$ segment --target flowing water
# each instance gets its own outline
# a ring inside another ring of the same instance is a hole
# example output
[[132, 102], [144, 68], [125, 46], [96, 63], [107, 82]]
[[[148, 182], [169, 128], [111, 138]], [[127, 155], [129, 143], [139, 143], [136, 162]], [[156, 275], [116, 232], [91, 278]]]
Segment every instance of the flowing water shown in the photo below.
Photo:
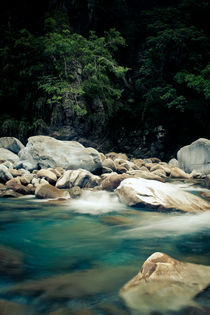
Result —
[[[137, 273], [146, 259], [154, 252], [160, 251], [182, 261], [210, 265], [210, 212], [198, 214], [186, 214], [175, 212], [162, 213], [135, 208], [126, 207], [119, 202], [116, 196], [105, 192], [86, 193], [78, 200], [66, 201], [62, 203], [53, 201], [42, 202], [32, 198], [27, 198], [12, 200], [1, 199], [0, 208], [0, 256], [2, 248], [14, 249], [21, 253], [19, 271], [3, 273], [0, 265], [0, 298], [26, 305], [30, 305], [36, 314], [97, 314], [101, 315], [116, 314], [132, 314], [120, 298], [118, 294], [120, 288]], [[157, 314], [163, 314], [158, 312], [159, 307], [157, 304]], [[181, 310], [175, 314], [183, 314]]]

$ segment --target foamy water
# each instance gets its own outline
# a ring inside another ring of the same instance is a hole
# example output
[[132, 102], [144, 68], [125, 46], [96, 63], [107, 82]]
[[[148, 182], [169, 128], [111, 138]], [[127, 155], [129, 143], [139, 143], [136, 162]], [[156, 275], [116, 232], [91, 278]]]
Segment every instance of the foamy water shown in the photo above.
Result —
[[78, 213], [85, 214], [97, 215], [105, 213], [120, 211], [127, 209], [127, 206], [120, 202], [118, 197], [116, 194], [107, 192], [105, 191], [84, 191], [79, 199], [70, 199], [67, 207], [70, 210]]

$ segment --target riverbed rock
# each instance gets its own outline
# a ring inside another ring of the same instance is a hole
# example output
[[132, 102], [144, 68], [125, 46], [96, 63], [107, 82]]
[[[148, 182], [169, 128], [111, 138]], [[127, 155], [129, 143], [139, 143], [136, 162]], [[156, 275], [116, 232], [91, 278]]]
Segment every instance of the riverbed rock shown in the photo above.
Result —
[[149, 179], [153, 180], [157, 180], [162, 182], [165, 180], [162, 177], [155, 174], [147, 171], [137, 170], [132, 170], [130, 171], [129, 171], [125, 174], [132, 176], [132, 177], [141, 178]]
[[153, 180], [149, 180], [141, 178], [129, 178], [122, 181], [120, 185], [115, 191], [119, 196], [121, 200], [130, 206], [143, 205], [149, 208], [166, 209], [175, 209], [186, 212], [197, 212], [201, 211], [210, 210], [210, 205], [208, 202], [197, 196], [188, 192], [186, 192], [180, 188], [170, 183], [162, 183], [158, 181]]
[[11, 189], [7, 189], [5, 190], [1, 190], [0, 193], [0, 198], [18, 198], [22, 196], [22, 194], [18, 193]]
[[0, 165], [0, 183], [5, 183], [9, 180], [13, 178], [12, 174], [10, 173], [7, 167], [1, 164]]
[[18, 193], [25, 195], [30, 194], [31, 192], [29, 188], [21, 184], [21, 182], [19, 178], [17, 176], [16, 178], [10, 179], [10, 180], [6, 182], [6, 188], [11, 189]]
[[179, 167], [185, 171], [185, 172], [190, 173], [194, 170], [202, 172], [202, 174], [209, 174], [210, 172], [210, 140], [204, 138], [200, 138], [189, 145], [183, 147], [178, 151], [177, 156], [179, 164]]
[[3, 148], [8, 150], [16, 154], [18, 154], [20, 150], [24, 148], [24, 146], [17, 138], [13, 137], [0, 137], [0, 148]]
[[149, 257], [144, 263], [141, 269], [137, 275], [122, 287], [120, 291], [120, 295], [125, 301], [128, 307], [140, 313], [137, 314], [149, 314], [155, 312], [159, 313], [159, 312], [176, 311], [186, 306], [195, 305], [193, 298], [210, 284], [210, 266], [199, 265], [190, 263], [185, 263], [177, 260], [163, 253], [157, 252]]
[[[19, 152], [20, 159], [23, 166], [28, 167], [27, 169], [51, 168], [55, 168], [59, 166], [65, 169], [75, 169], [82, 168], [92, 172], [96, 172], [102, 168], [102, 163], [100, 155], [98, 151], [92, 148], [86, 148], [78, 142], [74, 141], [62, 141], [46, 136], [35, 136], [29, 138], [26, 147]], [[23, 163], [27, 162], [28, 166]]]
[[101, 184], [102, 189], [109, 191], [112, 191], [116, 189], [124, 179], [132, 177], [126, 174], [119, 174], [113, 173], [115, 174], [111, 174], [104, 179]]
[[22, 273], [23, 271], [23, 254], [19, 251], [12, 248], [1, 245], [0, 246], [0, 274], [2, 274], [10, 276], [16, 276]]
[[111, 158], [108, 158], [104, 160], [102, 164], [102, 166], [110, 169], [113, 171], [116, 171], [116, 166], [114, 162]]
[[174, 167], [178, 167], [179, 165], [179, 163], [177, 159], [173, 158], [168, 162], [168, 165]]
[[173, 178], [180, 178], [187, 179], [191, 178], [191, 175], [186, 173], [186, 172], [181, 169], [177, 167], [172, 167], [171, 170], [170, 177]]
[[40, 199], [59, 199], [57, 198], [67, 199], [71, 197], [67, 191], [63, 191], [47, 183], [43, 183], [43, 184], [38, 185], [35, 191], [35, 196]]
[[98, 185], [100, 181], [100, 177], [92, 174], [92, 173], [86, 170], [82, 169], [77, 169], [79, 170], [70, 170], [66, 171], [62, 177], [57, 181], [56, 186], [58, 188], [70, 188], [75, 186], [79, 186], [81, 188], [92, 188]]
[[18, 155], [8, 150], [9, 149], [0, 148], [0, 160], [3, 161], [9, 161], [13, 163], [15, 163], [19, 162], [19, 158]]
[[51, 171], [47, 169], [42, 169], [37, 172], [37, 177], [40, 178], [45, 178], [50, 184], [54, 185], [56, 183], [57, 179], [57, 178], [56, 174]]
[[0, 299], [0, 314], [3, 315], [38, 315], [38, 313], [36, 313], [32, 306], [27, 305], [18, 303], [11, 301]]
[[106, 154], [106, 157], [111, 159], [113, 160], [117, 159], [121, 159], [128, 160], [128, 159], [127, 155], [123, 153], [110, 152]]

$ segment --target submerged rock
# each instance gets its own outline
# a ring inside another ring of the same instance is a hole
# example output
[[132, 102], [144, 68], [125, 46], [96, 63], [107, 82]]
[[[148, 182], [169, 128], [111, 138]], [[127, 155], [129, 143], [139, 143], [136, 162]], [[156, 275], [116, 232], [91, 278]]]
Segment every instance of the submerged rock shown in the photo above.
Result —
[[23, 254], [17, 250], [1, 245], [0, 246], [0, 273], [6, 275], [12, 276], [16, 276], [22, 273], [23, 271]]
[[200, 198], [195, 195], [185, 191], [180, 188], [173, 185], [169, 183], [162, 183], [158, 181], [144, 179], [142, 178], [130, 178], [122, 181], [119, 187], [115, 191], [119, 196], [121, 200], [130, 206], [139, 205], [144, 205], [148, 207], [153, 207], [161, 209], [176, 209], [187, 212], [195, 212], [207, 210], [210, 210], [210, 204], [206, 201]]
[[43, 183], [38, 186], [35, 191], [35, 196], [40, 199], [56, 199], [60, 198], [67, 199], [71, 197], [67, 191], [63, 191], [47, 183]]
[[37, 315], [39, 314], [35, 312], [32, 306], [22, 304], [14, 302], [1, 299], [0, 300], [0, 314], [3, 315]]
[[120, 291], [120, 295], [129, 307], [139, 312], [138, 314], [149, 314], [154, 311], [158, 311], [162, 312], [170, 310], [178, 310], [186, 306], [194, 305], [193, 297], [207, 287], [210, 282], [210, 266], [206, 266], [181, 262], [163, 253], [157, 252], [149, 257], [144, 263], [139, 273], [132, 279], [128, 283], [124, 285]]
[[23, 166], [30, 169], [47, 168], [52, 168], [61, 167], [65, 169], [75, 169], [82, 168], [92, 172], [94, 172], [102, 168], [102, 163], [100, 155], [98, 151], [92, 148], [86, 148], [78, 142], [72, 141], [62, 141], [46, 136], [35, 136], [29, 138], [26, 147], [19, 152], [19, 156]]
[[209, 174], [210, 172], [210, 140], [204, 138], [200, 138], [189, 145], [183, 147], [178, 151], [177, 156], [179, 164], [179, 167], [183, 169], [185, 172], [190, 173], [194, 170], [201, 172], [203, 173], [201, 174]]

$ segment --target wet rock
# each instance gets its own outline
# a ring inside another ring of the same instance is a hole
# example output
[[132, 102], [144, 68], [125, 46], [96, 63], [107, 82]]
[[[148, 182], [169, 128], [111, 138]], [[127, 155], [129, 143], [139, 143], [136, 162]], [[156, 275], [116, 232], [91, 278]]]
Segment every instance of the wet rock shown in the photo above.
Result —
[[0, 246], [0, 273], [6, 275], [11, 276], [15, 276], [20, 275], [23, 271], [24, 270], [23, 265], [23, 255], [20, 251], [1, 245]]
[[6, 189], [8, 190], [0, 191], [0, 198], [18, 198], [22, 196], [22, 194], [18, 193], [11, 189]]
[[186, 212], [197, 212], [201, 211], [210, 210], [210, 204], [206, 201], [193, 194], [186, 192], [180, 188], [172, 184], [168, 183], [162, 183], [158, 181], [144, 179], [142, 178], [129, 178], [122, 181], [120, 185], [115, 191], [119, 196], [121, 200], [130, 206], [139, 205], [143, 205], [150, 208], [165, 209], [175, 209]]
[[9, 180], [13, 178], [13, 177], [9, 171], [7, 167], [1, 164], [0, 165], [0, 181], [1, 183], [5, 183]]
[[210, 191], [201, 191], [203, 192], [199, 192], [199, 195], [205, 199], [210, 202]]
[[37, 315], [39, 314], [35, 312], [32, 306], [30, 306], [14, 302], [1, 299], [0, 300], [0, 314], [3, 315]]
[[3, 148], [11, 151], [16, 154], [18, 154], [20, 150], [24, 148], [24, 146], [17, 138], [13, 137], [1, 137], [0, 140], [0, 148]]
[[186, 173], [181, 169], [177, 167], [173, 167], [172, 166], [171, 171], [170, 177], [173, 178], [180, 178], [187, 179], [191, 178], [191, 175]]
[[6, 149], [2, 148], [0, 148], [0, 160], [3, 161], [8, 161], [12, 163], [15, 163], [19, 162], [19, 158], [18, 155]]
[[22, 185], [20, 180], [17, 176], [16, 178], [10, 179], [10, 180], [6, 182], [6, 188], [11, 189], [18, 193], [25, 195], [30, 194], [30, 191], [26, 186]]
[[71, 188], [70, 187], [69, 191], [71, 198], [76, 198], [80, 197], [82, 193], [82, 189], [78, 186], [75, 186]]
[[72, 141], [62, 141], [46, 136], [35, 136], [29, 138], [26, 147], [19, 152], [19, 156], [22, 163], [27, 162], [35, 169], [42, 168], [55, 168], [59, 166], [65, 169], [75, 169], [82, 168], [92, 172], [95, 172], [102, 168], [102, 163], [100, 155], [98, 151], [92, 148], [86, 148], [78, 142]]
[[120, 295], [131, 309], [141, 312], [141, 314], [149, 314], [154, 311], [159, 312], [165, 312], [169, 310], [178, 310], [186, 306], [189, 306], [194, 304], [193, 300], [194, 296], [206, 288], [210, 281], [210, 267], [208, 266], [199, 265], [181, 262], [163, 253], [157, 252], [153, 254], [146, 260], [138, 274], [126, 284], [123, 287], [120, 291]]
[[35, 192], [35, 196], [40, 199], [56, 199], [60, 198], [67, 199], [71, 197], [67, 191], [63, 191], [49, 184], [47, 184], [43, 183], [45, 184], [41, 184], [36, 188]]
[[51, 171], [47, 169], [42, 169], [37, 172], [37, 177], [40, 178], [45, 178], [50, 184], [54, 185], [56, 183], [57, 179], [57, 178], [56, 174]]
[[200, 138], [189, 145], [183, 147], [178, 151], [177, 156], [179, 164], [179, 167], [185, 171], [185, 172], [190, 173], [194, 170], [201, 172], [203, 174], [209, 174], [210, 172], [210, 140], [204, 138]]

